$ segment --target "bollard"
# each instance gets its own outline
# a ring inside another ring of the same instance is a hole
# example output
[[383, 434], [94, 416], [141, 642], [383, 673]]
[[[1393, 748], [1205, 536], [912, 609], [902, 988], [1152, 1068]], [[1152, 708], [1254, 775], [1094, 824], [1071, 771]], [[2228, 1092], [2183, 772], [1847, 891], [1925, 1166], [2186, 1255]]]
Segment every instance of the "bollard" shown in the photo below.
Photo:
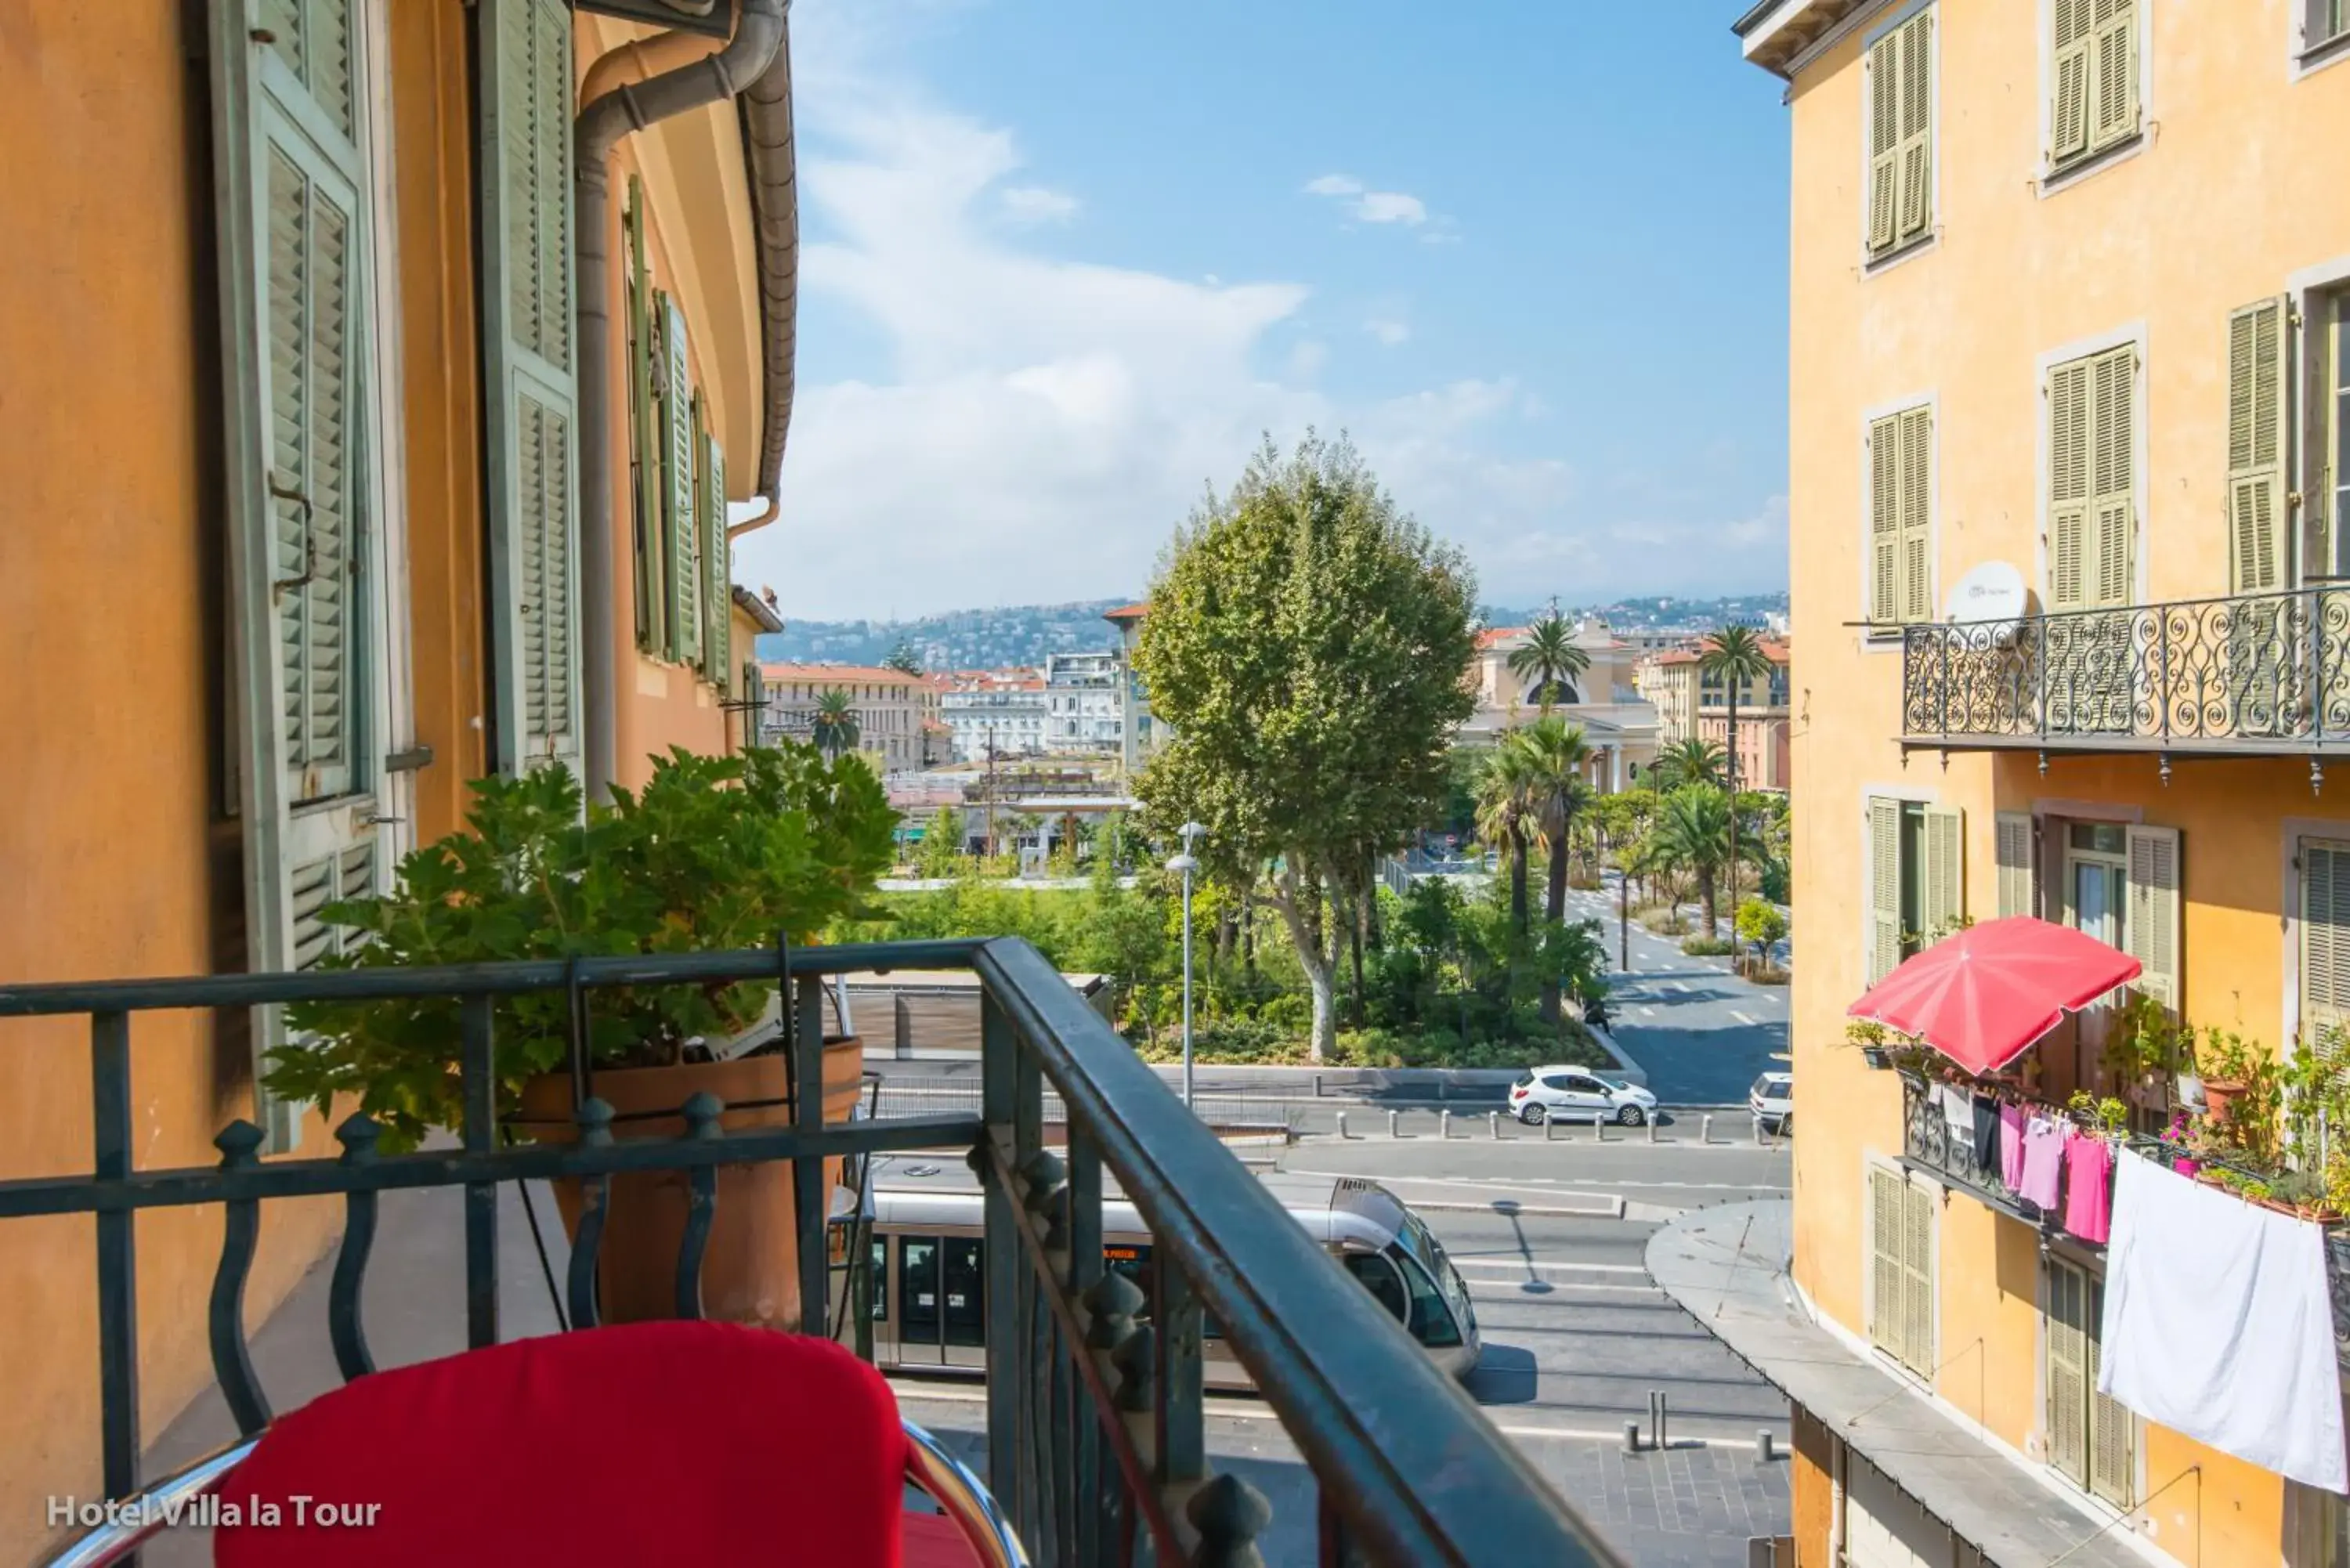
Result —
[[1495, 1141], [1501, 1138], [1500, 1127], [1500, 1113], [1496, 1111], [1489, 1111], [1488, 1116], [1490, 1135]]
[[1657, 1128], [1658, 1117], [1652, 1114], [1644, 1118], [1647, 1141], [1652, 1144], [1657, 1141]]
[[1388, 1111], [1388, 1130], [1391, 1139], [1399, 1137], [1398, 1127], [1398, 1112], [1391, 1109]]
[[1624, 1425], [1624, 1452], [1627, 1455], [1638, 1455], [1640, 1451], [1639, 1423], [1635, 1419], [1627, 1419]]
[[1659, 1390], [1657, 1395], [1658, 1407], [1657, 1446], [1660, 1451], [1669, 1447], [1669, 1397], [1665, 1391]]
[[1451, 1136], [1451, 1111], [1448, 1108], [1440, 1108], [1440, 1138], [1448, 1140]]
[[1773, 1434], [1768, 1429], [1758, 1430], [1755, 1446], [1756, 1457], [1759, 1462], [1769, 1463], [1774, 1459]]
[[1560, 1120], [1556, 1116], [1546, 1115], [1544, 1126], [1545, 1141], [1553, 1141], [1556, 1137]]
[[1661, 1411], [1662, 1396], [1660, 1390], [1651, 1389], [1648, 1391], [1649, 1423], [1648, 1441], [1651, 1447], [1661, 1449], [1663, 1446], [1663, 1428]]
[[1713, 1116], [1710, 1113], [1701, 1117], [1701, 1143], [1710, 1144], [1713, 1141], [1712, 1131]]
[[1336, 1113], [1337, 1137], [1343, 1141], [1348, 1138], [1347, 1114], [1343, 1109]]

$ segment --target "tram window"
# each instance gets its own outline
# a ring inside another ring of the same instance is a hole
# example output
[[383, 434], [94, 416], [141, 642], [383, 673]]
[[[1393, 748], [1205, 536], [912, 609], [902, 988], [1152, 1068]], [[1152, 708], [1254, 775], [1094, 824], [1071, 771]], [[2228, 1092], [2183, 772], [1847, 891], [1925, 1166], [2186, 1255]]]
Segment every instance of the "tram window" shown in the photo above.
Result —
[[1394, 1266], [1385, 1258], [1374, 1253], [1356, 1252], [1344, 1255], [1343, 1262], [1348, 1272], [1363, 1284], [1399, 1323], [1404, 1322], [1408, 1316], [1407, 1296], [1403, 1282]]
[[884, 1239], [876, 1237], [870, 1240], [870, 1277], [868, 1286], [871, 1320], [878, 1322], [887, 1321], [889, 1317], [888, 1290], [887, 1243]]
[[984, 1272], [982, 1259], [983, 1243], [978, 1238], [948, 1238], [944, 1241], [941, 1285], [944, 1300], [944, 1345], [976, 1347], [984, 1345]]
[[1399, 1250], [1391, 1247], [1389, 1256], [1402, 1272], [1409, 1288], [1409, 1314], [1406, 1325], [1412, 1337], [1430, 1347], [1456, 1346], [1461, 1343], [1460, 1328], [1436, 1284], [1424, 1269]]
[[940, 1310], [938, 1268], [940, 1242], [937, 1238], [904, 1236], [899, 1238], [899, 1308], [901, 1318], [901, 1338], [908, 1343], [939, 1344]]
[[1123, 1276], [1140, 1292], [1144, 1301], [1134, 1315], [1137, 1322], [1149, 1322], [1152, 1314], [1151, 1306], [1155, 1294], [1151, 1249], [1149, 1245], [1116, 1242], [1104, 1246], [1104, 1262], [1107, 1269]]

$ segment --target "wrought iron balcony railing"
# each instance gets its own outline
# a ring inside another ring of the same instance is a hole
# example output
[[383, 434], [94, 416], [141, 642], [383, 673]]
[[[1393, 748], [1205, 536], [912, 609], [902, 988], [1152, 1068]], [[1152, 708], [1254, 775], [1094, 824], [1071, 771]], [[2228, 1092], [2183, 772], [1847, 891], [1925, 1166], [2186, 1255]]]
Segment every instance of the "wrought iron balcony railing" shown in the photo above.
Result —
[[2034, 616], [2011, 620], [1924, 624], [1904, 628], [1902, 732], [1908, 745], [1958, 750], [2001, 749], [2257, 755], [2350, 753], [2350, 587], [2326, 587]]
[[[476, 1348], [498, 1342], [497, 1184], [525, 1179], [579, 1179], [586, 1199], [567, 1280], [571, 1327], [595, 1325], [600, 1217], [610, 1177], [629, 1171], [684, 1171], [691, 1195], [676, 1277], [680, 1316], [700, 1315], [699, 1282], [723, 1166], [792, 1160], [802, 1302], [831, 1300], [822, 1161], [892, 1150], [968, 1147], [983, 1188], [986, 1482], [1039, 1565], [1252, 1562], [1267, 1509], [1234, 1475], [1213, 1475], [1204, 1437], [1202, 1318], [1210, 1314], [1310, 1469], [1323, 1564], [1612, 1564], [1618, 1561], [1468, 1398], [1029, 944], [1005, 939], [0, 988], [0, 1017], [88, 1015], [93, 1091], [93, 1171], [0, 1182], [0, 1219], [87, 1214], [94, 1229], [104, 1487], [118, 1500], [140, 1489], [138, 1215], [160, 1209], [218, 1204], [226, 1219], [211, 1300], [210, 1353], [225, 1404], [248, 1438], [273, 1413], [248, 1353], [242, 1301], [266, 1201], [339, 1193], [348, 1210], [327, 1306], [331, 1344], [346, 1380], [371, 1372], [362, 1294], [381, 1192], [421, 1187], [463, 1189], [467, 1339]], [[784, 979], [796, 985], [790, 1058], [796, 1085], [823, 1083], [820, 976], [867, 970], [975, 970], [983, 983], [983, 1085], [978, 1113], [895, 1115], [825, 1126], [820, 1094], [795, 1094], [793, 1126], [725, 1130], [714, 1096], [688, 1101], [684, 1137], [613, 1140], [611, 1106], [587, 1095], [578, 1039], [598, 988]], [[342, 1126], [343, 1157], [258, 1160], [259, 1129], [240, 1120], [221, 1133], [218, 1167], [140, 1169], [134, 1157], [133, 1018], [147, 1012], [397, 997], [456, 1000], [466, 1112], [460, 1147], [388, 1156], [364, 1117]], [[579, 1139], [501, 1147], [493, 1081], [498, 998], [568, 991]], [[1103, 1262], [1105, 1172], [1147, 1223], [1157, 1261], [1149, 1298]], [[1066, 1159], [1045, 1149], [1047, 1085], [1061, 1106]]]

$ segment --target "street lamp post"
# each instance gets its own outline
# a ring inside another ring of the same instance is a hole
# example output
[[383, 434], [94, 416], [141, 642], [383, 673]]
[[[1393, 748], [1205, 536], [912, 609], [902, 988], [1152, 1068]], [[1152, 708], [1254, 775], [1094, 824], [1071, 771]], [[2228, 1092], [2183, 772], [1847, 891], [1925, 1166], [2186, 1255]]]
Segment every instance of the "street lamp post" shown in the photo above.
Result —
[[1193, 1103], [1192, 953], [1192, 879], [1199, 864], [1193, 853], [1194, 842], [1207, 831], [1196, 821], [1188, 821], [1178, 830], [1185, 847], [1167, 863], [1167, 868], [1181, 875], [1182, 971], [1182, 1099], [1188, 1109]]

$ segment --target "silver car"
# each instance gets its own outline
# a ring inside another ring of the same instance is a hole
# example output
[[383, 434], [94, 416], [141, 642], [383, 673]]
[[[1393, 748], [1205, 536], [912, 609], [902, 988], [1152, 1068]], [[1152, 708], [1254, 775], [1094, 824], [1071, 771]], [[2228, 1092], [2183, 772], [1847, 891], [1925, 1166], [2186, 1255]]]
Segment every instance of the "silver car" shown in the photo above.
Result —
[[1658, 1100], [1650, 1089], [1618, 1079], [1611, 1079], [1579, 1065], [1565, 1064], [1530, 1068], [1511, 1086], [1507, 1102], [1512, 1114], [1527, 1125], [1540, 1125], [1548, 1120], [1613, 1122], [1637, 1127], [1652, 1118]]
[[1793, 1116], [1793, 1074], [1784, 1072], [1770, 1072], [1761, 1075], [1750, 1089], [1749, 1104], [1757, 1131], [1775, 1137], [1790, 1129]]

